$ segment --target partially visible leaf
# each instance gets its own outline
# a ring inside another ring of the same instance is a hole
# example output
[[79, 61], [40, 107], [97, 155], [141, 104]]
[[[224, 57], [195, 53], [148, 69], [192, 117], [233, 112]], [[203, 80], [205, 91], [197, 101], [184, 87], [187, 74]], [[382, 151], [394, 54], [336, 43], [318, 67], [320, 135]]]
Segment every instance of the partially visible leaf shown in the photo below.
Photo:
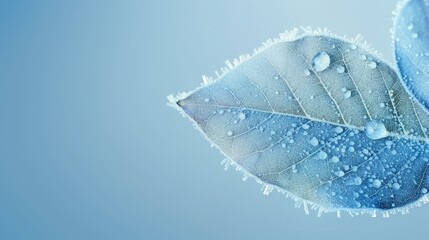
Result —
[[233, 68], [213, 83], [170, 101], [181, 111], [191, 119], [202, 132], [222, 153], [247, 172], [270, 187], [274, 187], [323, 210], [335, 210], [342, 209], [364, 211], [372, 209], [386, 210], [409, 205], [422, 197], [429, 187], [428, 168], [428, 134], [429, 115], [419, 104], [411, 99], [393, 70], [379, 59], [353, 43], [326, 36], [303, 36], [290, 41], [278, 40], [262, 51]]
[[429, 109], [429, 24], [429, 0], [409, 0], [402, 3], [395, 21], [394, 34], [394, 47], [396, 62], [400, 73], [404, 82], [408, 88], [414, 95], [425, 107]]

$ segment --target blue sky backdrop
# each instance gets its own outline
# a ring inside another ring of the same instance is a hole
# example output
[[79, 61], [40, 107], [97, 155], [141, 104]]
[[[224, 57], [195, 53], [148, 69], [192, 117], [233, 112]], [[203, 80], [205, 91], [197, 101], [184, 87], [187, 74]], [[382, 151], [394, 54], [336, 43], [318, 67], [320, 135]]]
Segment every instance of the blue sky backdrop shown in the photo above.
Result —
[[373, 219], [368, 216], [353, 218], [346, 216], [339, 219], [332, 213], [317, 219], [314, 212], [306, 216], [303, 210], [294, 208], [294, 202], [275, 192], [266, 198], [260, 191], [261, 186], [250, 180], [243, 184], [240, 174], [233, 171], [224, 172], [220, 164], [222, 155], [210, 146], [188, 121], [166, 105], [166, 95], [191, 90], [199, 85], [203, 74], [211, 74], [227, 60], [251, 51], [269, 37], [275, 37], [279, 32], [299, 26], [327, 27], [337, 34], [353, 36], [360, 33], [391, 62], [391, 41], [389, 32], [395, 1], [304, 0], [234, 1], [229, 0], [207, 1], [186, 0], [180, 1], [92, 0], [56, 1], [43, 0], [31, 1], [0, 1], [0, 239], [275, 239], [401, 239], [420, 236], [425, 232], [429, 206], [412, 210], [410, 215]]

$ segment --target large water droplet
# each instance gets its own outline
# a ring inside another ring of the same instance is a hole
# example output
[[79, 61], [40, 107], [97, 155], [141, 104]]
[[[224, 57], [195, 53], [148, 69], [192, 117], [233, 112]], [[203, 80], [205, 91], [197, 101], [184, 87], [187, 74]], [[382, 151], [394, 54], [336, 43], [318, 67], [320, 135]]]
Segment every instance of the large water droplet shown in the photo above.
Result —
[[317, 72], [321, 72], [325, 70], [325, 69], [329, 67], [331, 61], [330, 56], [325, 52], [323, 51], [316, 54], [313, 59], [313, 66], [312, 64], [313, 69]]
[[387, 131], [385, 126], [381, 121], [377, 120], [371, 120], [373, 121], [369, 121], [365, 126], [365, 130], [366, 134], [370, 139], [375, 139], [373, 140], [384, 138], [388, 136], [388, 131]]
[[412, 30], [414, 27], [413, 23], [410, 23], [407, 27], [408, 30]]

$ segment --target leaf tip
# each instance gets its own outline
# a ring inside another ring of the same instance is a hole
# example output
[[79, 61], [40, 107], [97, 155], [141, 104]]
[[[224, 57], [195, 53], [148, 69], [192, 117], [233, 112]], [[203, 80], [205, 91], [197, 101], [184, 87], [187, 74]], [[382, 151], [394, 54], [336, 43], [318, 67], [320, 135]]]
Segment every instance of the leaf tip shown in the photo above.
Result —
[[183, 114], [183, 98], [181, 96], [184, 94], [180, 94], [177, 96], [171, 95], [167, 96], [167, 97], [168, 102], [167, 105], [177, 110]]

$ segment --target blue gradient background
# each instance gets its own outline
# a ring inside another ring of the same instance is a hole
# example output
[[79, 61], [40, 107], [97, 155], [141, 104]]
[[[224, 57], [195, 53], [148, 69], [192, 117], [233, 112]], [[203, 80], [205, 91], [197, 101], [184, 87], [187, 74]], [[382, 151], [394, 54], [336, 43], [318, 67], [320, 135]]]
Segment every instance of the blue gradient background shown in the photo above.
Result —
[[426, 231], [429, 206], [412, 210], [411, 214], [396, 216], [389, 219], [345, 216], [339, 219], [332, 213], [317, 219], [314, 212], [307, 217], [301, 209], [294, 209], [294, 202], [277, 193], [265, 197], [259, 190], [261, 186], [252, 181], [241, 182], [241, 174], [232, 171], [224, 172], [220, 164], [221, 154], [207, 143], [187, 120], [165, 104], [167, 94], [191, 90], [200, 84], [201, 74], [209, 74], [223, 65], [223, 61], [251, 51], [267, 38], [276, 36], [278, 32], [301, 25], [329, 27], [335, 33], [353, 36], [360, 33], [390, 61], [391, 57], [391, 14], [396, 2], [389, 0], [371, 1], [334, 0], [232, 1], [228, 0], [212, 1], [87, 1], [17, 1], [0, 1], [0, 239], [295, 239], [400, 239], [423, 236]]

